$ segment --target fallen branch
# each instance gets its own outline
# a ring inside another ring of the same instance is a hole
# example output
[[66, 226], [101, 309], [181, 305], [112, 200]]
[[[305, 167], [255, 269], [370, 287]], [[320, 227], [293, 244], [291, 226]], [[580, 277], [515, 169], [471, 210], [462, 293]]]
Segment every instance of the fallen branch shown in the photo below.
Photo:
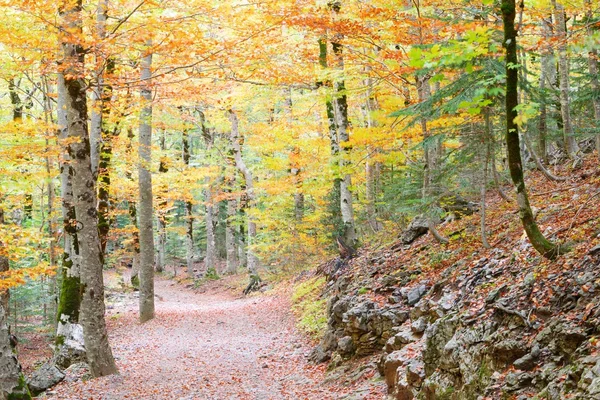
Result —
[[428, 228], [430, 232], [439, 243], [444, 244], [448, 244], [449, 240], [441, 235], [436, 229], [433, 222], [429, 219], [428, 222]]
[[569, 230], [572, 228], [579, 215], [581, 212], [592, 199], [597, 196], [600, 195], [600, 190], [593, 195], [588, 198], [580, 207], [576, 213], [568, 229]]
[[560, 177], [553, 174], [546, 168], [540, 160], [535, 151], [527, 135], [525, 133], [523, 136], [527, 148], [532, 155], [537, 167], [542, 173], [546, 178], [552, 181], [566, 181], [568, 177]]
[[545, 192], [539, 193], [535, 193], [531, 195], [533, 197], [542, 196], [546, 195], [560, 192], [565, 191], [571, 190], [580, 187], [580, 185], [576, 185], [578, 186], [574, 186], [566, 188], [561, 188]]

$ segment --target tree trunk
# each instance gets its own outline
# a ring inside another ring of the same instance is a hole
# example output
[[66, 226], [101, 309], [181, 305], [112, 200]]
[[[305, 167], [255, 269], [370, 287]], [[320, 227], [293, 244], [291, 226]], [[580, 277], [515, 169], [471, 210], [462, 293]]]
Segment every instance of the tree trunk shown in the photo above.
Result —
[[[193, 258], [194, 252], [193, 229], [194, 218], [193, 215], [193, 202], [189, 199], [185, 201], [185, 207], [186, 243], [186, 266], [190, 277], [193, 277]], [[190, 167], [190, 160], [191, 156], [190, 147], [190, 138], [187, 129], [184, 129], [182, 137], [182, 156], [184, 163], [189, 170]]]
[[243, 194], [241, 200], [240, 198], [239, 207], [240, 221], [238, 224], [237, 240], [238, 256], [238, 262], [239, 268], [243, 269], [247, 269], [247, 255], [246, 238], [244, 225], [245, 215], [245, 202]]
[[9, 399], [28, 400], [32, 398], [27, 386], [24, 376], [10, 341], [10, 334], [7, 322], [7, 316], [4, 307], [0, 304], [0, 394], [0, 398], [5, 399]]
[[[433, 185], [435, 169], [437, 163], [436, 158], [437, 152], [434, 145], [431, 140], [426, 118], [422, 117], [420, 120], [421, 129], [423, 137], [424, 172], [423, 173], [423, 184], [422, 195], [424, 199], [434, 194]], [[416, 80], [418, 98], [421, 103], [429, 99], [431, 95], [430, 83], [428, 77], [417, 77]]]
[[[9, 306], [10, 294], [9, 290], [4, 290], [6, 291], [0, 292], [0, 305], [4, 307], [4, 310], [9, 311]], [[4, 256], [0, 256], [0, 274], [3, 274], [9, 271], [10, 265], [8, 257]], [[0, 224], [3, 225], [5, 224], [4, 210], [0, 207]], [[4, 248], [6, 245], [0, 240], [0, 249]]]
[[[58, 322], [56, 342], [60, 345], [64, 340], [62, 332], [69, 331], [72, 324], [78, 324], [81, 299], [80, 264], [79, 250], [77, 242], [77, 223], [74, 205], [72, 182], [73, 172], [68, 153], [65, 149], [61, 155], [60, 171], [62, 202], [63, 227], [64, 231], [63, 239], [64, 243], [63, 250], [62, 266], [60, 272], [62, 280], [57, 313]], [[57, 87], [58, 94], [57, 103], [57, 112], [59, 131], [59, 141], [63, 141], [68, 137], [66, 107], [66, 88], [63, 74], [59, 72]]]
[[212, 197], [210, 185], [205, 189], [206, 215], [205, 213], [206, 233], [206, 247], [205, 266], [206, 270], [212, 269], [216, 270], [217, 255], [215, 229], [216, 231], [216, 223], [218, 219], [215, 215], [215, 208], [218, 208], [218, 204], [217, 206], [212, 203]]
[[[326, 220], [332, 224], [333, 237], [344, 234], [344, 226], [341, 217], [341, 203], [340, 198], [341, 180], [335, 171], [334, 176], [332, 189], [330, 195], [328, 207], [330, 217]], [[334, 106], [331, 98], [331, 94], [327, 92], [327, 99], [325, 103], [327, 120], [328, 132], [330, 142], [331, 164], [331, 170], [336, 171], [337, 167], [340, 150]], [[328, 41], [322, 38], [318, 41], [319, 47], [319, 61], [320, 67], [324, 70], [328, 68], [327, 55]], [[333, 85], [329, 80], [322, 82], [317, 82], [317, 87], [325, 87], [329, 92]]]
[[[599, 69], [598, 64], [599, 54], [597, 49], [591, 49], [588, 55], [588, 65], [590, 76], [591, 85], [595, 94], [593, 98], [594, 117], [596, 122], [596, 129], [600, 129], [600, 88]], [[585, 5], [587, 9], [586, 18], [588, 26], [588, 35], [590, 36], [598, 29], [596, 24], [596, 29], [593, 29], [591, 25], [593, 20], [593, 13], [590, 0], [586, 0]], [[595, 143], [596, 151], [600, 157], [600, 132], [596, 132]]]
[[570, 94], [569, 71], [569, 62], [567, 52], [567, 37], [565, 15], [564, 7], [555, 0], [551, 0], [554, 11], [554, 15], [556, 34], [558, 41], [558, 59], [560, 86], [560, 100], [562, 119], [562, 123], [565, 147], [569, 158], [576, 159], [579, 151], [578, 145], [573, 130], [570, 109]]
[[[540, 78], [540, 91], [544, 98], [541, 102], [538, 128], [539, 132], [539, 155], [542, 161], [545, 165], [549, 165], [548, 158], [548, 146], [547, 142], [548, 134], [548, 102], [547, 98], [550, 97], [549, 90], [553, 88], [554, 82], [556, 81], [555, 72], [555, 63], [553, 50], [551, 44], [542, 49], [541, 55]], [[544, 39], [548, 42], [552, 34], [551, 23], [551, 16], [549, 21], [543, 18], [541, 23]]]
[[143, 83], [141, 94], [144, 104], [140, 117], [139, 132], [139, 223], [140, 255], [140, 285], [139, 304], [140, 322], [145, 322], [154, 318], [154, 270], [153, 266], [154, 258], [153, 217], [152, 178], [150, 170], [151, 162], [152, 116], [152, 91], [149, 85], [151, 77], [152, 53], [150, 53], [151, 41], [149, 40], [146, 47], [147, 54], [143, 58], [141, 68], [141, 79]]
[[[166, 199], [163, 198], [162, 193], [166, 193], [168, 189], [167, 185], [161, 185], [158, 191], [157, 201], [158, 205], [156, 212], [157, 226], [157, 250], [155, 266], [157, 272], [163, 272], [165, 267], [167, 236], [166, 228], [167, 224], [168, 203]], [[165, 131], [161, 129], [160, 142], [161, 155], [160, 159], [158, 172], [162, 174], [168, 172], [169, 168], [165, 158], [162, 155], [166, 149], [165, 136]], [[184, 137], [188, 134], [184, 132]]]
[[[83, 79], [84, 48], [76, 42], [82, 30], [81, 14], [83, 1], [79, 0], [60, 11], [66, 26], [61, 40], [66, 64], [64, 72], [66, 93], [67, 132], [70, 143], [67, 147], [73, 172], [72, 181], [74, 203], [76, 217], [77, 240], [81, 259], [81, 268], [80, 277], [83, 290], [81, 304], [80, 321], [83, 327], [86, 351], [91, 374], [95, 377], [114, 374], [117, 370], [109, 343], [104, 316], [105, 312], [103, 274], [103, 258], [98, 231], [97, 200], [95, 189], [95, 180], [91, 170], [90, 147], [87, 124], [86, 84]], [[76, 39], [65, 37], [71, 34], [75, 34]]]
[[[254, 190], [253, 177], [251, 172], [247, 167], [243, 159], [242, 155], [239, 130], [239, 122], [235, 113], [231, 110], [228, 111], [231, 124], [231, 132], [230, 139], [234, 152], [236, 166], [243, 176], [245, 181], [246, 193], [249, 205], [252, 205], [255, 199]], [[247, 229], [247, 267], [252, 281], [260, 280], [258, 274], [259, 260], [252, 247], [256, 243], [257, 237], [257, 230], [256, 223], [248, 216]]]
[[225, 273], [230, 274], [234, 274], [237, 272], [238, 264], [238, 252], [235, 231], [235, 222], [237, 207], [237, 203], [235, 199], [229, 199], [227, 202], [226, 236], [226, 242], [227, 264]]
[[[334, 84], [334, 99], [333, 103], [337, 133], [338, 143], [341, 153], [339, 164], [342, 178], [340, 182], [340, 205], [344, 231], [343, 239], [347, 245], [354, 249], [357, 244], [357, 236], [355, 227], [353, 201], [351, 189], [352, 184], [351, 179], [351, 175], [347, 170], [350, 164], [351, 145], [350, 145], [347, 96], [344, 79], [338, 79]], [[333, 51], [336, 61], [336, 68], [342, 72], [344, 69], [343, 48], [339, 41], [342, 37], [338, 37], [331, 42]], [[330, 8], [338, 14], [341, 6], [340, 2], [329, 3]]]
[[501, 6], [504, 28], [504, 45], [506, 49], [506, 137], [508, 161], [511, 175], [516, 191], [520, 217], [524, 228], [529, 239], [534, 248], [545, 257], [553, 259], [561, 253], [560, 247], [546, 239], [539, 229], [532, 212], [529, 201], [523, 174], [518, 127], [514, 119], [518, 116], [516, 109], [518, 105], [518, 89], [517, 33], [515, 27], [515, 19], [516, 11], [515, 0], [502, 0]]
[[488, 167], [490, 160], [492, 138], [491, 119], [490, 111], [489, 107], [486, 107], [485, 114], [485, 134], [484, 138], [485, 156], [484, 155], [482, 165], [483, 169], [480, 190], [480, 229], [482, 241], [484, 248], [490, 248], [487, 238], [486, 227], [486, 201], [488, 174]]

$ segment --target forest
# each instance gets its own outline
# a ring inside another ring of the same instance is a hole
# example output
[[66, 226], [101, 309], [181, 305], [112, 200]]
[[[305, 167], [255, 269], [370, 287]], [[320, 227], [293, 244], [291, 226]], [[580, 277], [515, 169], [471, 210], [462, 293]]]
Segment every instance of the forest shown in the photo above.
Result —
[[600, 399], [600, 55], [600, 3], [596, 0], [227, 0], [0, 0], [0, 289], [0, 399], [118, 399]]

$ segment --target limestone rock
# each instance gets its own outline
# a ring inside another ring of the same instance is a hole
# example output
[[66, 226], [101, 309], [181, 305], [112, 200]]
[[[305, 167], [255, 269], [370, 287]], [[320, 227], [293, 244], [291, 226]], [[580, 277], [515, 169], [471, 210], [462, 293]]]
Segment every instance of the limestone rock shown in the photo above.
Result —
[[65, 378], [65, 374], [52, 362], [47, 362], [38, 369], [27, 379], [27, 383], [33, 395], [37, 395], [61, 382]]

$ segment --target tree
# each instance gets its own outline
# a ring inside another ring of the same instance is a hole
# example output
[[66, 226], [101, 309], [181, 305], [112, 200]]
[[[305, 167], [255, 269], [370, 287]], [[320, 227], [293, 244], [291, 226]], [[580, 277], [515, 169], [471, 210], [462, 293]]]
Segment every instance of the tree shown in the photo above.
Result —
[[519, 134], [519, 128], [516, 122], [518, 115], [518, 83], [517, 32], [515, 26], [516, 7], [515, 0], [502, 0], [501, 9], [504, 28], [504, 44], [506, 52], [506, 139], [508, 163], [512, 180], [515, 186], [520, 218], [527, 235], [534, 248], [545, 257], [553, 259], [558, 256], [564, 249], [546, 239], [540, 230], [536, 222], [530, 205], [523, 174], [523, 165], [521, 157]]
[[151, 160], [152, 118], [152, 91], [150, 86], [152, 59], [152, 44], [149, 40], [146, 44], [146, 53], [142, 59], [141, 70], [141, 80], [143, 84], [141, 91], [141, 97], [144, 102], [140, 116], [139, 131], [139, 199], [138, 203], [139, 211], [140, 276], [140, 294], [139, 298], [140, 322], [145, 322], [154, 318], [154, 265], [153, 212], [152, 185], [152, 177], [150, 172]]
[[87, 120], [87, 112], [86, 85], [82, 69], [85, 58], [85, 52], [79, 41], [82, 30], [81, 22], [82, 0], [61, 3], [60, 11], [63, 21], [64, 31], [61, 37], [61, 44], [64, 56], [62, 73], [65, 81], [65, 100], [67, 135], [70, 140], [67, 148], [73, 172], [72, 183], [77, 232], [77, 242], [81, 259], [80, 277], [82, 289], [80, 320], [83, 327], [86, 350], [91, 374], [95, 377], [114, 374], [117, 370], [109, 343], [104, 316], [104, 288], [102, 271], [104, 261], [98, 231], [97, 197], [95, 190], [95, 178], [92, 172]]

